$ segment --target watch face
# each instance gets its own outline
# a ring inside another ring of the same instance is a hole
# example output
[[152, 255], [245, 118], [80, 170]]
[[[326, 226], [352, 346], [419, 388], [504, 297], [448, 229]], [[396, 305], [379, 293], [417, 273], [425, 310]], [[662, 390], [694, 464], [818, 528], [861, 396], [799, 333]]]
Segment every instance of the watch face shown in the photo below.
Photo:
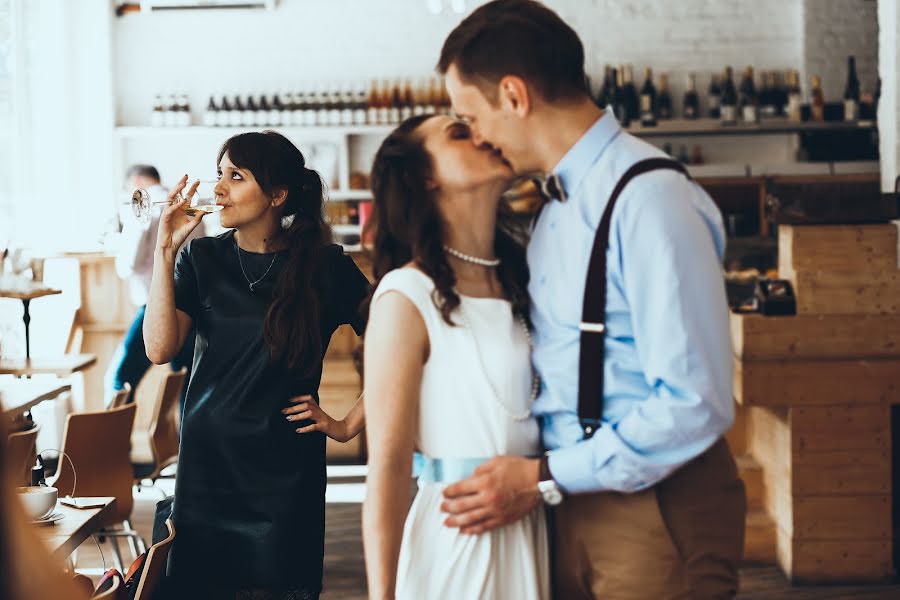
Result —
[[544, 497], [545, 502], [550, 505], [553, 506], [560, 504], [563, 498], [561, 493], [558, 489], [554, 488], [545, 492]]
[[562, 493], [553, 481], [540, 482], [540, 491], [544, 502], [549, 505], [555, 506], [561, 503], [563, 499]]

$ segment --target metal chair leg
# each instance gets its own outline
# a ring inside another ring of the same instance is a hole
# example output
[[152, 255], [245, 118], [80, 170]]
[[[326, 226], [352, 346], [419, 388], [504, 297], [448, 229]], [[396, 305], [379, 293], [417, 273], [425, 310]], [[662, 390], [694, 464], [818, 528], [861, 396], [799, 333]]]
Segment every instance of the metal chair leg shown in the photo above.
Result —
[[113, 553], [115, 565], [121, 574], [126, 572], [123, 566], [122, 559], [116, 536], [107, 536]]

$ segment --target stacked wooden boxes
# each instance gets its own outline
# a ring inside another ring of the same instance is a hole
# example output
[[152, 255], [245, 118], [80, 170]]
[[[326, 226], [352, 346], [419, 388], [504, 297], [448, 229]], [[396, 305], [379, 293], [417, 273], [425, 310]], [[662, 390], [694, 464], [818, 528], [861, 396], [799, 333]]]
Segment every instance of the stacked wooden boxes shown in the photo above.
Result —
[[778, 562], [794, 582], [881, 581], [892, 577], [891, 403], [900, 403], [900, 281], [896, 224], [852, 226], [781, 226], [779, 232], [779, 274], [793, 283], [797, 299], [797, 316], [732, 315], [732, 332], [736, 359], [735, 397], [746, 411], [746, 448], [763, 470], [764, 506], [776, 525]]

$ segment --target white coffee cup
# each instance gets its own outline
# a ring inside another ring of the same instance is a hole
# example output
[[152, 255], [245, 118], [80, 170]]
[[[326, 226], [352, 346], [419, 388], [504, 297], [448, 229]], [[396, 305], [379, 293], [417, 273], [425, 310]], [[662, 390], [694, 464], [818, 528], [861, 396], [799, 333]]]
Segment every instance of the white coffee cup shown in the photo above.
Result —
[[58, 495], [58, 491], [55, 487], [39, 486], [28, 486], [24, 487], [17, 487], [16, 492], [29, 519], [34, 520], [44, 519], [50, 515], [56, 506]]

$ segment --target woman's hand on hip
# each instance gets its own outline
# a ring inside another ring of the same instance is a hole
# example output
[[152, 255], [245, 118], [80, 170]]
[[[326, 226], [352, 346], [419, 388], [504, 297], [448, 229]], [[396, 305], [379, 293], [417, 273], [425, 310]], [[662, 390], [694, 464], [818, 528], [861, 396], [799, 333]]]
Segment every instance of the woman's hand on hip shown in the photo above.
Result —
[[295, 429], [298, 434], [303, 434], [315, 431], [319, 431], [338, 442], [345, 442], [351, 439], [346, 422], [334, 419], [323, 410], [310, 395], [291, 397], [292, 406], [283, 410], [287, 420], [291, 422], [306, 420], [312, 420], [312, 424]]

